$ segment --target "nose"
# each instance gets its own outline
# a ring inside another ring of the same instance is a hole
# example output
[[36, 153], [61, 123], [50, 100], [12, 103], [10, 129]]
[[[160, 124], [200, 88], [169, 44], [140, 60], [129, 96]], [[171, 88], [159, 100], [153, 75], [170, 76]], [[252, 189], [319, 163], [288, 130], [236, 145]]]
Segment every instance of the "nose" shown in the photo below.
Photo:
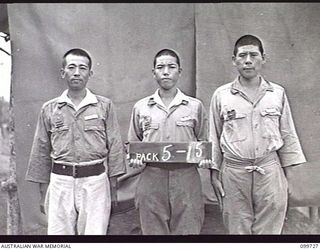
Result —
[[168, 75], [169, 73], [169, 68], [168, 67], [164, 67], [163, 69], [163, 73], [164, 75]]
[[80, 73], [79, 74], [80, 71], [78, 67], [75, 67], [74, 75], [79, 75]]
[[250, 54], [248, 54], [245, 59], [245, 63], [247, 64], [252, 63], [252, 60]]

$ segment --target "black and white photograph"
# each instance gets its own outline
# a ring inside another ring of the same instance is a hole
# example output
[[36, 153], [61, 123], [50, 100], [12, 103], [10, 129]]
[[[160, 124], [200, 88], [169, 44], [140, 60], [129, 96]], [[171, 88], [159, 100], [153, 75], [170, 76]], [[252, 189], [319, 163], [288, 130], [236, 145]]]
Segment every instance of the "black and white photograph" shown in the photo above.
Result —
[[218, 239], [223, 242], [239, 234], [245, 243], [248, 236], [273, 236], [280, 241], [288, 236], [315, 236], [320, 234], [319, 208], [320, 204], [320, 70], [320, 3], [239, 3], [235, 2], [189, 3], [151, 3], [0, 3], [0, 205], [0, 235], [32, 236], [63, 235], [84, 236], [105, 236], [106, 241], [116, 236], [122, 236], [119, 241], [125, 241], [134, 235], [137, 242], [147, 236], [174, 236], [182, 242], [190, 237], [195, 241], [213, 242]]

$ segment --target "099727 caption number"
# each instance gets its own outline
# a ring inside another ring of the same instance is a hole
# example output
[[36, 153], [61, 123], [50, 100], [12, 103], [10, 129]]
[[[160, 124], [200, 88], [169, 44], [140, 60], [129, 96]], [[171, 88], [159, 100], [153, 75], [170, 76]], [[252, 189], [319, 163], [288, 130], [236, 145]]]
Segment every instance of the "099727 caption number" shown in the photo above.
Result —
[[314, 248], [312, 249], [318, 248], [318, 244], [317, 243], [313, 243], [309, 244], [305, 243], [304, 244], [300, 244], [300, 248], [307, 249], [311, 249]]

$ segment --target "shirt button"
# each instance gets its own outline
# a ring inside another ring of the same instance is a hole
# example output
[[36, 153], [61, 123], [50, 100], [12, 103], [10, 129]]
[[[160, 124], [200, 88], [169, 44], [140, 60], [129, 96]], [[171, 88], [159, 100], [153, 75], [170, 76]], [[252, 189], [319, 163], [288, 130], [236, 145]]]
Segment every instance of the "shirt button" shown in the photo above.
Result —
[[170, 137], [170, 135], [167, 135], [166, 138], [169, 139]]
[[254, 124], [256, 125], [253, 127], [257, 128], [258, 126], [258, 124]]
[[80, 156], [77, 156], [77, 160], [79, 161], [80, 160]]
[[62, 168], [63, 169], [65, 169], [67, 167], [63, 165]]
[[260, 150], [259, 149], [259, 147], [256, 147], [256, 151]]

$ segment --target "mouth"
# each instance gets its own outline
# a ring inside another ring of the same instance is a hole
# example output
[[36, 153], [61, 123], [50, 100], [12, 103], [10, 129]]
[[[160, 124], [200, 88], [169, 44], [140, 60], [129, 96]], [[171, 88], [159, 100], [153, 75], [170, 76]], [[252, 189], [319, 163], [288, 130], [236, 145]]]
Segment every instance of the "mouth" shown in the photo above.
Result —
[[243, 68], [243, 70], [248, 71], [254, 70], [254, 68]]
[[163, 78], [160, 80], [167, 81], [171, 80], [171, 78]]

